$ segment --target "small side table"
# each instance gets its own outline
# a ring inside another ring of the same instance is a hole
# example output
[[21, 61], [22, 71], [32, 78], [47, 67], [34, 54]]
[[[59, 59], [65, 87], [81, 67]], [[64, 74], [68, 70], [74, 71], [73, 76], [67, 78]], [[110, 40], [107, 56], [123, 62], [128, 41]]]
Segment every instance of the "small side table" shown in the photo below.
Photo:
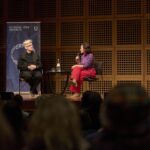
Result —
[[[51, 84], [52, 85], [52, 75], [56, 75], [54, 76], [65, 74], [63, 75], [67, 75], [66, 76], [65, 84], [62, 90], [59, 94], [62, 95], [64, 94], [68, 85], [69, 79], [70, 71], [66, 70], [62, 70], [58, 72], [59, 71], [52, 70], [48, 70], [46, 73], [48, 77], [48, 80], [50, 84], [49, 85]], [[58, 94], [56, 91], [55, 93], [52, 86], [50, 86], [49, 86], [52, 93], [54, 94]]]

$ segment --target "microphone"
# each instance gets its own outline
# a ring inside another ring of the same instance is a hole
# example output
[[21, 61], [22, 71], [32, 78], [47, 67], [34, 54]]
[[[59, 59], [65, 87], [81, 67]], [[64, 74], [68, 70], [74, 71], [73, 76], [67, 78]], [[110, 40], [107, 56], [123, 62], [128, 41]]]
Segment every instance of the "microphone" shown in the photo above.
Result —
[[77, 53], [76, 57], [75, 58], [76, 63], [78, 64], [80, 62], [81, 54], [82, 53]]
[[81, 57], [82, 53], [77, 53], [77, 56]]

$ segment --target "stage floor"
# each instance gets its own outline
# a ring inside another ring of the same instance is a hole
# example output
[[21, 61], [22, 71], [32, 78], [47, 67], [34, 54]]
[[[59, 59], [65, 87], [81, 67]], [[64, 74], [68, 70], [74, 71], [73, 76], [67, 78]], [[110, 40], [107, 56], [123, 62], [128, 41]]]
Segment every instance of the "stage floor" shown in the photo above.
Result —
[[[23, 110], [30, 112], [31, 112], [35, 110], [36, 106], [35, 103], [36, 105], [36, 98], [39, 96], [41, 96], [41, 93], [33, 96], [28, 92], [24, 93], [22, 91], [20, 94], [23, 98]], [[72, 95], [68, 94], [67, 95], [63, 95], [68, 99], [66, 100], [76, 103], [78, 106], [80, 103], [81, 98], [80, 97], [75, 99], [69, 99], [68, 97]], [[13, 94], [17, 94], [19, 93], [15, 93]], [[46, 94], [49, 95], [51, 94]]]

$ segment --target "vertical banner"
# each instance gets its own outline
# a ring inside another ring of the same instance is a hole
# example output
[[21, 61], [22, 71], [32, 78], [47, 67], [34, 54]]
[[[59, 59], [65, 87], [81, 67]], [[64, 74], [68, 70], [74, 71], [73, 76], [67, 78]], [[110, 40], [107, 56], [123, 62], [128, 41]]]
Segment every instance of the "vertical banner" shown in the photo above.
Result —
[[[33, 42], [33, 46], [36, 52], [37, 51], [40, 55], [40, 22], [7, 22], [7, 50], [6, 61], [7, 59], [6, 66], [6, 91], [9, 92], [19, 92], [19, 71], [17, 67], [18, 60], [20, 56], [25, 50], [22, 45], [23, 41], [27, 39], [31, 39]], [[20, 85], [21, 89], [20, 90], [23, 91], [29, 91], [29, 86], [27, 83], [23, 82], [20, 83], [24, 85]]]

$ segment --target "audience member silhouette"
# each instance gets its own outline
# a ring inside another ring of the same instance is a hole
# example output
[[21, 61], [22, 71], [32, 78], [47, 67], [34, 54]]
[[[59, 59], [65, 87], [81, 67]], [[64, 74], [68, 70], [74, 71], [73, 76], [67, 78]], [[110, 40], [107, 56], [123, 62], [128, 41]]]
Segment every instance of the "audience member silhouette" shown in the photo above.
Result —
[[85, 150], [87, 146], [87, 143], [83, 140], [81, 130], [80, 131], [79, 117], [77, 114], [76, 108], [75, 108], [74, 104], [73, 104], [63, 97], [61, 96], [55, 96], [43, 95], [37, 98], [37, 105], [36, 103], [37, 108], [35, 112], [33, 114], [31, 118], [31, 121], [29, 125], [29, 136], [27, 137], [28, 141], [27, 148], [29, 150]]
[[82, 97], [81, 100], [81, 108], [80, 112], [81, 122], [82, 128], [85, 133], [86, 134], [90, 134], [88, 133], [94, 132], [100, 128], [101, 126], [99, 115], [100, 108], [102, 103], [102, 99], [99, 93], [97, 92], [89, 91], [85, 91], [87, 92], [84, 92]]
[[23, 97], [19, 94], [17, 94], [13, 96], [15, 97], [12, 98], [12, 100], [21, 110], [22, 114], [24, 118], [24, 119], [28, 120], [27, 119], [30, 115], [31, 114], [23, 110]]
[[91, 143], [91, 149], [94, 150], [150, 150], [150, 125], [149, 127], [150, 100], [144, 88], [138, 85], [134, 84], [124, 84], [126, 83], [122, 84], [116, 85], [106, 97], [104, 100], [104, 102], [103, 106], [101, 110], [101, 120], [103, 129], [95, 134], [90, 136], [88, 138]]
[[[0, 150], [11, 150], [9, 149], [14, 150], [16, 150], [16, 141], [14, 137], [14, 133], [11, 128], [12, 127], [8, 124], [7, 120], [3, 114], [1, 108], [0, 109]], [[1, 105], [2, 107], [2, 102]]]
[[15, 138], [17, 142], [17, 149], [21, 149], [24, 143], [23, 130], [24, 132], [24, 121], [22, 113], [20, 108], [11, 100], [12, 101], [9, 101], [3, 105], [2, 110], [5, 117], [12, 129], [15, 135]]

